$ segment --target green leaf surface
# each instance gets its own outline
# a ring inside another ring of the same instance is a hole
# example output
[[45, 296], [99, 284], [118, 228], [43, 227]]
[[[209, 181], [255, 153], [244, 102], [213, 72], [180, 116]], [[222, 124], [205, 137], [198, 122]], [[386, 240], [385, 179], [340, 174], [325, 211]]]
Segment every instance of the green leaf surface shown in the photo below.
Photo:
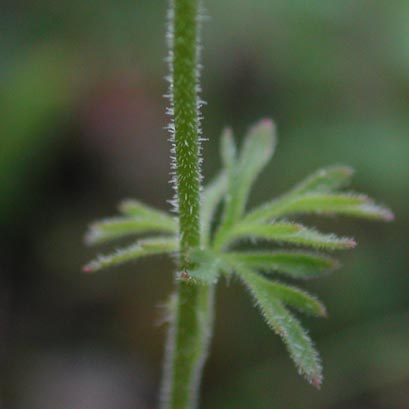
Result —
[[251, 129], [244, 141], [240, 156], [235, 166], [231, 169], [234, 148], [234, 144], [229, 133], [226, 133], [222, 145], [222, 154], [223, 160], [227, 167], [231, 167], [227, 170], [228, 176], [228, 187], [226, 197], [222, 224], [217, 234], [216, 241], [219, 241], [229, 229], [243, 214], [247, 201], [250, 190], [256, 178], [272, 156], [276, 142], [274, 126], [271, 120], [262, 120]]
[[126, 199], [121, 202], [118, 207], [119, 211], [124, 215], [130, 217], [140, 219], [158, 218], [171, 225], [176, 225], [176, 222], [172, 216], [165, 212], [154, 208], [147, 205], [137, 200], [133, 199]]
[[276, 223], [264, 225], [242, 223], [234, 228], [230, 233], [229, 240], [225, 245], [234, 240], [242, 238], [260, 239], [313, 247], [332, 250], [353, 248], [356, 244], [352, 238], [338, 237], [333, 234], [324, 234], [312, 229], [307, 228], [299, 224], [283, 223]]
[[322, 317], [327, 316], [326, 308], [322, 303], [313, 296], [295, 287], [286, 285], [272, 281], [267, 280], [263, 278], [266, 288], [272, 297], [277, 297], [285, 304], [296, 309], [301, 312], [312, 315]]
[[295, 198], [308, 193], [329, 193], [348, 185], [353, 175], [353, 170], [347, 166], [336, 165], [321, 169], [320, 169], [309, 176], [288, 192], [274, 200], [266, 203], [258, 207], [250, 212], [247, 217], [247, 220], [252, 221], [266, 221], [273, 216], [277, 208]]
[[249, 214], [245, 220], [260, 223], [268, 220], [274, 218], [297, 214], [310, 214], [312, 213], [319, 214], [333, 215], [338, 214], [366, 218], [384, 220], [390, 220], [394, 217], [389, 210], [373, 203], [367, 196], [350, 194], [337, 194], [314, 193], [310, 194], [305, 194], [301, 196], [291, 196], [276, 200], [261, 206]]
[[221, 156], [223, 167], [227, 170], [228, 174], [233, 168], [236, 164], [237, 156], [237, 150], [232, 131], [230, 128], [226, 128], [223, 132], [221, 138], [221, 146], [220, 148], [221, 152]]
[[269, 272], [273, 271], [285, 274], [295, 278], [307, 279], [311, 278], [315, 278], [325, 273], [332, 271], [338, 267], [338, 262], [326, 256], [293, 251], [276, 251], [272, 252], [260, 251], [252, 252], [235, 252], [227, 253], [223, 256], [232, 261], [233, 263], [241, 265], [248, 269]]
[[325, 193], [332, 192], [347, 186], [350, 182], [354, 173], [352, 169], [346, 166], [336, 165], [321, 169], [320, 169], [309, 176], [294, 187], [289, 193], [291, 195], [301, 195], [307, 193]]
[[133, 235], [147, 233], [158, 232], [177, 233], [177, 225], [174, 220], [165, 218], [148, 216], [143, 218], [121, 218], [121, 217], [102, 220], [91, 225], [86, 235], [85, 240], [87, 244], [96, 244]]
[[210, 239], [211, 229], [212, 225], [212, 221], [217, 207], [221, 201], [226, 191], [227, 185], [227, 176], [225, 172], [222, 172], [211, 182], [204, 188], [202, 195], [201, 220], [202, 236], [202, 241], [205, 246], [207, 245]]
[[240, 273], [244, 283], [249, 289], [262, 313], [271, 329], [282, 338], [288, 350], [300, 373], [315, 387], [319, 388], [322, 381], [322, 371], [319, 356], [313, 345], [311, 340], [298, 321], [271, 292], [271, 286], [268, 286], [269, 282], [255, 273], [242, 269]]
[[130, 246], [118, 250], [111, 254], [98, 256], [98, 258], [85, 265], [83, 269], [84, 272], [94, 272], [109, 267], [125, 263], [125, 262], [138, 259], [142, 257], [153, 255], [173, 252], [177, 250], [177, 242], [175, 238], [161, 237], [156, 237], [156, 238], [140, 240]]

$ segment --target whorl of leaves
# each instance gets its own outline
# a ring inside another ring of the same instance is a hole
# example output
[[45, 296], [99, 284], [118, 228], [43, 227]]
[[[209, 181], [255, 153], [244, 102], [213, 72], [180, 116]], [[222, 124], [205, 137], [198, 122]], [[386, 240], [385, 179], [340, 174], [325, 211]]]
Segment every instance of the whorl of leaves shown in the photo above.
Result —
[[[202, 192], [201, 217], [201, 246], [191, 251], [189, 257], [193, 269], [178, 275], [179, 279], [198, 285], [212, 285], [223, 275], [236, 274], [251, 294], [270, 328], [282, 339], [299, 371], [314, 387], [319, 387], [322, 380], [322, 371], [319, 357], [308, 335], [290, 309], [316, 316], [326, 316], [326, 310], [322, 303], [304, 291], [269, 278], [272, 273], [298, 279], [312, 279], [338, 268], [338, 262], [321, 252], [353, 248], [356, 243], [352, 238], [339, 237], [332, 233], [323, 233], [313, 228], [291, 221], [291, 217], [305, 214], [338, 215], [388, 221], [393, 219], [393, 213], [364, 195], [342, 191], [350, 182], [354, 171], [345, 166], [332, 166], [315, 172], [286, 193], [253, 209], [247, 210], [246, 206], [251, 189], [256, 179], [273, 155], [276, 144], [275, 128], [271, 120], [262, 120], [250, 130], [239, 151], [236, 146], [231, 129], [225, 130], [221, 139], [222, 171]], [[146, 256], [158, 254], [175, 254], [178, 250], [177, 223], [172, 216], [133, 200], [127, 200], [120, 205], [121, 216], [101, 221], [91, 225], [85, 241], [91, 244], [137, 235], [149, 235], [129, 246], [99, 257], [85, 266], [83, 271], [92, 272]], [[224, 204], [220, 222], [214, 227], [214, 217], [219, 204]], [[234, 246], [243, 240], [251, 243], [250, 249], [239, 250]], [[259, 241], [272, 245], [280, 244], [279, 248], [256, 249]], [[283, 244], [294, 246], [302, 249], [282, 249]]]

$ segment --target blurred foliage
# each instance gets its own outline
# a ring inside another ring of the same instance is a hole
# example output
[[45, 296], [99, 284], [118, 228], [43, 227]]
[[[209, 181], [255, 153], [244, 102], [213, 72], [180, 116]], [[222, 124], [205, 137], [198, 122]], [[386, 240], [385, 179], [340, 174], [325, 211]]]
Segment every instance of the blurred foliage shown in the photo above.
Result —
[[[0, 381], [0, 408], [51, 407], [75, 399], [76, 408], [154, 408], [158, 387], [164, 331], [154, 326], [160, 319], [160, 302], [166, 299], [171, 287], [171, 265], [158, 261], [121, 268], [115, 275], [83, 276], [79, 268], [91, 254], [80, 243], [86, 221], [113, 212], [115, 203], [126, 195], [166, 209], [171, 193], [168, 183], [168, 162], [164, 91], [166, 1], [28, 1], [4, 2], [1, 15], [0, 116], [0, 218], [2, 225], [0, 260], [0, 307], [2, 375]], [[332, 220], [318, 223], [321, 230], [353, 233], [361, 244], [353, 255], [345, 256], [343, 270], [307, 287], [327, 300], [330, 321], [308, 324], [324, 356], [324, 384], [321, 392], [312, 391], [298, 380], [279, 343], [273, 340], [234, 282], [219, 291], [219, 305], [213, 352], [206, 372], [203, 407], [260, 408], [409, 408], [407, 330], [409, 299], [407, 236], [409, 221], [408, 201], [409, 147], [409, 3], [405, 0], [379, 1], [250, 1], [206, 0], [209, 19], [204, 25], [203, 92], [208, 104], [204, 111], [206, 175], [212, 175], [217, 165], [217, 138], [224, 125], [231, 125], [239, 136], [244, 134], [246, 125], [261, 117], [273, 117], [277, 121], [280, 141], [276, 156], [256, 189], [252, 205], [280, 192], [314, 169], [337, 161], [356, 168], [355, 187], [385, 201], [394, 210], [397, 220], [393, 225], [358, 225]], [[128, 397], [122, 402], [123, 388], [112, 390], [114, 401], [105, 399], [107, 373], [114, 384], [127, 385]]]

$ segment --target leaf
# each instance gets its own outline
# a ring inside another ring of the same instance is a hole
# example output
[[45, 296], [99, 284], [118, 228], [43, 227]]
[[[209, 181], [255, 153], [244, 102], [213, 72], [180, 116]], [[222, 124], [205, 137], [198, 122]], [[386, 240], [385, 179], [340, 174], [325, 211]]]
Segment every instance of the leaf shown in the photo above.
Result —
[[376, 205], [366, 196], [362, 195], [344, 194], [311, 193], [313, 194], [305, 194], [301, 196], [291, 196], [274, 201], [262, 206], [251, 213], [245, 220], [259, 223], [264, 222], [270, 219], [284, 216], [292, 214], [306, 214], [310, 213], [323, 214], [338, 214], [372, 219], [389, 220], [394, 217], [388, 209]]
[[126, 199], [121, 202], [118, 207], [120, 212], [124, 215], [134, 218], [142, 219], [157, 218], [161, 219], [164, 223], [168, 223], [170, 225], [175, 226], [176, 231], [176, 222], [173, 217], [165, 212], [151, 207], [137, 200], [131, 199]]
[[234, 261], [234, 263], [238, 263], [251, 270], [258, 270], [267, 272], [274, 271], [288, 275], [294, 278], [300, 278], [305, 279], [317, 277], [322, 274], [333, 270], [338, 267], [337, 261], [325, 256], [293, 251], [281, 251], [269, 252], [256, 251], [252, 252], [244, 252], [226, 253], [225, 257]]
[[[229, 172], [228, 191], [227, 199], [225, 207], [224, 223], [229, 226], [240, 218], [244, 210], [250, 189], [256, 178], [260, 172], [272, 156], [275, 144], [275, 136], [273, 123], [269, 120], [263, 120], [251, 128], [244, 142], [239, 159], [234, 172]], [[224, 160], [228, 166], [232, 159], [233, 152], [231, 137], [225, 135], [223, 147], [223, 154]]]
[[291, 237], [282, 240], [287, 242], [301, 245], [314, 247], [332, 250], [336, 250], [347, 249], [355, 247], [356, 243], [353, 239], [344, 237], [338, 237], [334, 234], [324, 234], [314, 230], [302, 227], [300, 231], [296, 233]]
[[147, 239], [138, 241], [134, 244], [116, 251], [114, 253], [107, 255], [102, 255], [84, 266], [83, 271], [86, 272], [94, 272], [109, 267], [120, 264], [146, 256], [173, 252], [177, 250], [177, 243], [175, 238], [157, 237], [158, 238]]
[[385, 207], [376, 204], [369, 200], [368, 202], [349, 210], [346, 214], [352, 216], [376, 220], [385, 221], [390, 221], [394, 220], [394, 216], [393, 212], [389, 209]]
[[221, 147], [220, 147], [223, 166], [228, 172], [235, 166], [237, 157], [237, 153], [236, 146], [234, 140], [232, 131], [230, 128], [226, 128], [222, 134], [221, 139]]
[[244, 141], [239, 160], [239, 168], [237, 178], [232, 183], [232, 191], [228, 193], [232, 195], [231, 206], [232, 217], [235, 221], [239, 219], [243, 212], [246, 204], [249, 192], [255, 180], [261, 171], [271, 158], [275, 148], [276, 142], [274, 123], [270, 120], [262, 120], [251, 129]]
[[227, 187], [227, 177], [226, 173], [222, 172], [209, 184], [205, 188], [202, 195], [201, 217], [202, 237], [203, 244], [207, 245], [209, 241], [214, 214], [218, 205], [222, 199]]
[[196, 267], [186, 272], [190, 277], [188, 278], [193, 278], [199, 281], [199, 283], [210, 284], [215, 284], [217, 280], [222, 264], [222, 259], [217, 255], [211, 251], [207, 250], [197, 249], [193, 249], [189, 254], [189, 259]]
[[230, 241], [245, 237], [255, 239], [271, 240], [275, 241], [307, 246], [333, 250], [340, 249], [346, 249], [355, 247], [356, 243], [353, 239], [349, 238], [341, 237], [331, 234], [324, 234], [314, 230], [305, 227], [299, 224], [283, 223], [276, 223], [264, 225], [250, 224], [243, 223], [236, 226], [231, 232], [228, 240]]
[[293, 188], [289, 193], [292, 195], [299, 195], [307, 193], [328, 193], [344, 187], [349, 184], [354, 172], [352, 168], [345, 166], [336, 165], [321, 169], [320, 169], [309, 176]]
[[246, 270], [242, 269], [239, 275], [252, 294], [257, 304], [271, 329], [282, 338], [288, 350], [300, 373], [313, 385], [318, 388], [322, 381], [322, 370], [318, 354], [313, 345], [311, 340], [296, 318], [288, 311], [278, 299], [271, 294], [270, 287], [266, 286], [265, 279], [257, 275]]
[[146, 218], [113, 218], [102, 220], [91, 225], [85, 238], [86, 244], [95, 244], [105, 242], [110, 240], [117, 239], [132, 235], [144, 233], [157, 232], [177, 233], [177, 224], [171, 219], [168, 220], [164, 218], [150, 216]]
[[[278, 298], [283, 302], [288, 305], [295, 308], [300, 311], [309, 314], [317, 316], [326, 316], [327, 314], [325, 307], [320, 301], [306, 292], [295, 287], [282, 284], [275, 281], [268, 280], [265, 278], [257, 274], [257, 279], [260, 284], [264, 286], [265, 290], [269, 293], [271, 298]], [[244, 267], [237, 263], [235, 259], [230, 259], [230, 265], [240, 274]], [[246, 266], [244, 266], [245, 271], [253, 271]]]
[[264, 285], [271, 295], [273, 297], [277, 297], [284, 303], [304, 313], [322, 317], [327, 316], [326, 308], [320, 301], [306, 292], [294, 287], [261, 278], [265, 281]]
[[[276, 208], [280, 206], [281, 203], [285, 203], [298, 196], [308, 193], [329, 193], [348, 185], [353, 175], [353, 171], [351, 168], [344, 166], [336, 165], [316, 171], [294, 187], [293, 189], [274, 200], [266, 203], [258, 207], [250, 212], [245, 220], [252, 221], [266, 221], [272, 217]], [[272, 212], [270, 216], [270, 208]]]

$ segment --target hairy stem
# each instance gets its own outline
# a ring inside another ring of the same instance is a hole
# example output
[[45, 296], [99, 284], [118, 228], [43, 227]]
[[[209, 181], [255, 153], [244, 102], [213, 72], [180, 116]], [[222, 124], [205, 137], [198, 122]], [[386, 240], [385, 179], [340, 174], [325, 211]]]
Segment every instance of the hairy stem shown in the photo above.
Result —
[[[173, 116], [173, 122], [170, 127], [171, 132], [172, 150], [174, 154], [172, 165], [174, 173], [174, 186], [176, 193], [175, 203], [178, 211], [179, 221], [179, 229], [180, 269], [187, 272], [193, 267], [188, 258], [189, 251], [200, 245], [200, 190], [201, 186], [200, 159], [198, 76], [198, 0], [171, 0], [170, 11], [170, 67], [171, 71], [170, 86], [171, 108], [170, 112]], [[175, 305], [173, 309], [169, 334], [162, 395], [162, 409], [190, 409], [196, 407], [199, 384], [209, 342], [213, 308], [213, 288], [177, 280]]]

